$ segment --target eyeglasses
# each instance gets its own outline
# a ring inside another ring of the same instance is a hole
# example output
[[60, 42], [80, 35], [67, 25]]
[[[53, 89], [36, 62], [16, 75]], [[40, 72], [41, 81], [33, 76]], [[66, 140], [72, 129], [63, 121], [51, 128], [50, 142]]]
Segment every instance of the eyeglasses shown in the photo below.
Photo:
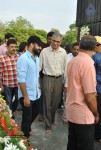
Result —
[[60, 41], [52, 40], [54, 43], [60, 43], [58, 44], [62, 43]]

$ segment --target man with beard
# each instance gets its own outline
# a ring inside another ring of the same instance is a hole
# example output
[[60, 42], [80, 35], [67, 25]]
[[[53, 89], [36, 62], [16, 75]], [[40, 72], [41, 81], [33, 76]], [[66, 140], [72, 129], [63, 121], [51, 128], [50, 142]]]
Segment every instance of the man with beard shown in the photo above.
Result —
[[35, 36], [30, 36], [27, 41], [27, 49], [25, 53], [21, 55], [17, 63], [17, 71], [19, 87], [18, 93], [20, 100], [20, 101], [22, 105], [22, 116], [21, 129], [24, 133], [24, 135], [28, 138], [29, 138], [31, 131], [31, 125], [37, 116], [39, 112], [39, 102], [40, 94], [38, 81], [39, 75], [39, 60], [38, 56], [39, 50], [41, 47], [41, 41], [39, 37]]

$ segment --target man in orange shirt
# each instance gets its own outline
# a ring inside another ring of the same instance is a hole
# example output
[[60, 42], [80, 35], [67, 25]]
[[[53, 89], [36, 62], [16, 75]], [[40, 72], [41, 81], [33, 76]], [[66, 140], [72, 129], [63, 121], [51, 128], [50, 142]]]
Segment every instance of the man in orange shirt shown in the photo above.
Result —
[[89, 35], [83, 37], [80, 42], [80, 51], [78, 55], [79, 56], [77, 56], [69, 62], [68, 67], [68, 96], [66, 102], [66, 112], [67, 118], [69, 122], [69, 130], [68, 141], [67, 150], [93, 150], [94, 146], [94, 123], [97, 123], [99, 119], [97, 108], [96, 97], [96, 75], [94, 66], [94, 62], [91, 58], [93, 53], [93, 51], [96, 47], [96, 40], [93, 36]]

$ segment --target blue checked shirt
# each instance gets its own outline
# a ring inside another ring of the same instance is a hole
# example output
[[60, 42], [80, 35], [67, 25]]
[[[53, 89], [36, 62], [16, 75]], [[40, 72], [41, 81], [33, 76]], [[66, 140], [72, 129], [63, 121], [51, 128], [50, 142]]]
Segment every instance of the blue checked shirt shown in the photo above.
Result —
[[[40, 95], [40, 92], [38, 86], [39, 70], [39, 59], [38, 57], [34, 57], [28, 50], [23, 54], [21, 55], [17, 62], [17, 73], [18, 83], [26, 83], [26, 87], [29, 99], [32, 101], [39, 99]], [[19, 86], [18, 90], [18, 94], [19, 98], [24, 96], [22, 94]]]

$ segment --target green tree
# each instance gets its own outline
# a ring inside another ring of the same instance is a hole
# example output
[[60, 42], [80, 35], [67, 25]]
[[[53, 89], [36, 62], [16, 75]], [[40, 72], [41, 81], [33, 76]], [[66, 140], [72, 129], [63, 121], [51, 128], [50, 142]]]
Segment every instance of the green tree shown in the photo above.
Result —
[[51, 31], [56, 32], [58, 32], [59, 34], [59, 30], [55, 28], [52, 28]]
[[69, 27], [69, 31], [67, 31], [63, 38], [62, 43], [63, 48], [64, 47], [68, 44], [71, 45], [77, 41], [77, 36], [78, 28], [77, 28], [75, 23], [71, 24]]
[[13, 20], [11, 20], [11, 21], [7, 23], [8, 28], [18, 27], [19, 28], [26, 28], [24, 29], [29, 28], [33, 28], [33, 25], [27, 20], [21, 16], [20, 16], [18, 17], [17, 17], [15, 21]]
[[46, 43], [47, 33], [46, 31], [37, 29], [34, 31], [36, 31], [36, 35], [41, 39], [43, 43]]
[[19, 46], [19, 43], [27, 40], [29, 36], [33, 35], [37, 35], [44, 43], [46, 42], [46, 38], [47, 32], [43, 30], [39, 30], [34, 28], [34, 27], [29, 21], [24, 18], [20, 16], [15, 19], [17, 20], [11, 20], [11, 21], [6, 23], [6, 28], [4, 32], [5, 33], [9, 33], [13, 34], [18, 43]]
[[0, 22], [0, 39], [4, 40], [4, 32], [6, 27], [5, 22], [4, 24], [1, 20]]

